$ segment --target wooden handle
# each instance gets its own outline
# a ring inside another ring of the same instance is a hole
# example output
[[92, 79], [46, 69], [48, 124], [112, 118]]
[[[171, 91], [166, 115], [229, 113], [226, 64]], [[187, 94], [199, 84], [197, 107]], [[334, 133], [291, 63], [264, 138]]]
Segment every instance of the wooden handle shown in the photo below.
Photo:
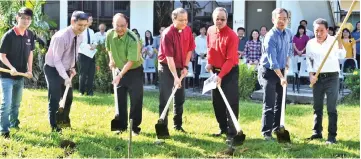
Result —
[[[353, 0], [353, 1], [350, 7], [344, 20], [341, 25], [339, 30], [336, 34], [335, 37], [337, 38], [335, 38], [326, 55], [322, 62], [315, 75], [316, 79], [317, 78], [322, 68], [328, 57], [330, 53], [333, 48], [334, 45], [338, 39], [339, 35], [341, 34], [344, 27], [344, 26], [349, 18], [350, 14], [351, 16], [352, 11], [355, 6], [357, 2], [357, 0]], [[313, 86], [313, 84], [310, 84], [309, 87], [312, 88]]]
[[[160, 117], [160, 119], [164, 120], [164, 119], [169, 108], [170, 103], [176, 92], [179, 86], [180, 85], [176, 85], [175, 88], [174, 86], [171, 94], [167, 101], [165, 108], [164, 108]], [[182, 82], [182, 80], [185, 76], [186, 75], [182, 75], [180, 79]]]
[[[70, 84], [68, 85], [67, 85], [65, 90], [61, 101], [60, 102], [60, 106], [58, 107], [63, 108], [65, 107], [66, 98], [69, 90], [71, 86]], [[72, 73], [70, 76], [70, 82], [74, 76]]]
[[[18, 73], [17, 71], [16, 76], [22, 76], [28, 78], [29, 77], [28, 74], [19, 72]], [[0, 72], [4, 72], [9, 73], [11, 72], [11, 70], [2, 68], [0, 68]]]
[[[119, 115], [118, 104], [117, 88], [117, 87], [114, 83], [113, 87], [114, 93], [114, 102], [115, 106], [114, 104], [115, 108], [115, 115]], [[112, 71], [113, 81], [116, 77], [116, 72], [115, 68], [112, 68]]]
[[[287, 86], [283, 86], [282, 102], [281, 110], [281, 114], [280, 125], [283, 126], [284, 126], [285, 122], [285, 106], [286, 98]], [[287, 82], [287, 79], [288, 69], [285, 69], [284, 76]]]

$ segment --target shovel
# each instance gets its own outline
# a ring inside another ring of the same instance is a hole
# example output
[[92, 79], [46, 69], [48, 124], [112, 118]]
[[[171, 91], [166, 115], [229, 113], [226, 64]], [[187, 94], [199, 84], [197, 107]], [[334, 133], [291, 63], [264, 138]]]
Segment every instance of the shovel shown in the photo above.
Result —
[[238, 145], [242, 145], [245, 140], [246, 135], [243, 132], [240, 126], [240, 125], [237, 120], [236, 116], [234, 114], [233, 110], [232, 110], [230, 105], [222, 89], [218, 84], [217, 87], [225, 103], [231, 117], [233, 123], [236, 129], [237, 133], [237, 134], [233, 139], [233, 144], [237, 146]]
[[128, 149], [128, 159], [131, 158], [132, 158], [132, 131], [133, 123], [133, 119], [130, 119], [130, 130], [129, 134]]
[[[289, 133], [285, 128], [285, 108], [286, 94], [286, 90], [287, 86], [283, 86], [282, 102], [281, 111], [280, 128], [277, 132], [276, 130], [277, 140], [280, 143], [289, 143], [291, 142], [290, 138], [290, 134]], [[287, 81], [287, 74], [288, 70], [286, 68], [284, 74]]]
[[[70, 125], [70, 123], [67, 123], [66, 118], [63, 113], [64, 111], [65, 104], [67, 95], [69, 90], [71, 86], [70, 84], [68, 85], [67, 85], [62, 98], [59, 103], [59, 107], [57, 112], [56, 113], [56, 119], [57, 125], [59, 125], [61, 127], [67, 127], [65, 126]], [[74, 76], [75, 75], [71, 74], [70, 79], [71, 81]]]
[[[167, 125], [166, 124], [164, 121], [164, 119], [166, 115], [170, 105], [171, 101], [173, 98], [179, 86], [180, 85], [176, 85], [173, 89], [171, 94], [162, 113], [156, 125], [155, 126], [157, 137], [159, 139], [166, 139], [170, 137]], [[185, 77], [182, 75], [180, 80], [181, 80]]]
[[[17, 71], [16, 76], [22, 76], [28, 78], [29, 78], [29, 75], [25, 73], [18, 72]], [[4, 72], [9, 73], [11, 72], [11, 70], [2, 68], [0, 68], [0, 72]]]
[[[111, 122], [111, 131], [117, 131], [122, 129], [121, 126], [120, 120], [119, 118], [118, 101], [117, 91], [117, 87], [115, 84], [113, 87], [114, 91], [114, 95], [115, 111], [115, 117]], [[112, 68], [112, 71], [113, 81], [116, 77], [116, 72], [115, 68]]]
[[[233, 143], [235, 146], [240, 145], [242, 145], [245, 140], [246, 136], [243, 132], [232, 109], [222, 89], [220, 85], [217, 85], [217, 87], [226, 105], [228, 111], [231, 117], [233, 123], [236, 129], [237, 133], [237, 134], [233, 139]], [[213, 72], [214, 71], [210, 70], [210, 73], [213, 74]]]

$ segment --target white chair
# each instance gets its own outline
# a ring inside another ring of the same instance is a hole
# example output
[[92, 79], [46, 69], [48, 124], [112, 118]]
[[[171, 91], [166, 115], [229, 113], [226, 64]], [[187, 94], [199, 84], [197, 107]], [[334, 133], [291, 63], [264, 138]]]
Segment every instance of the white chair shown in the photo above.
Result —
[[298, 74], [298, 79], [297, 90], [299, 94], [300, 80], [302, 78], [309, 78], [309, 72], [307, 71], [307, 67], [306, 56], [303, 56], [302, 58], [300, 70]]
[[192, 82], [193, 86], [192, 84], [193, 88], [193, 92], [195, 87], [194, 85], [195, 81], [194, 80], [195, 76], [193, 67], [193, 63], [191, 62], [189, 62], [188, 67], [188, 75], [187, 73], [186, 79], [193, 79]]
[[288, 71], [286, 77], [287, 75], [287, 78], [291, 77], [293, 82], [293, 92], [295, 92], [296, 77], [295, 73], [296, 74], [297, 67], [294, 66], [295, 61], [294, 63], [293, 59], [292, 57], [289, 61], [289, 66]]
[[358, 69], [357, 63], [356, 59], [350, 58], [346, 58], [342, 60], [340, 60], [341, 68], [341, 73], [346, 77], [353, 74], [353, 70], [356, 69]]
[[202, 79], [207, 79], [209, 78], [211, 74], [208, 72], [207, 72], [205, 68], [208, 63], [208, 61], [206, 60], [202, 60], [201, 64], [201, 68], [199, 76], [199, 82], [200, 84]]

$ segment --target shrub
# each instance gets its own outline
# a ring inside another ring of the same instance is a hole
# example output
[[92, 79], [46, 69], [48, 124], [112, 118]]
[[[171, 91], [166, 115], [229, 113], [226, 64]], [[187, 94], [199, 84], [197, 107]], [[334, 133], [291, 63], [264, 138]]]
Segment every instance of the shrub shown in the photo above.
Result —
[[248, 66], [245, 64], [239, 64], [239, 87], [240, 99], [249, 99], [250, 96], [253, 92], [254, 91], [257, 80], [257, 72], [252, 69], [248, 69]]
[[354, 70], [353, 74], [349, 76], [346, 77], [345, 82], [346, 87], [351, 90], [351, 93], [345, 97], [345, 100], [343, 100], [348, 102], [346, 103], [359, 103], [360, 99], [360, 70], [358, 69], [359, 70]]

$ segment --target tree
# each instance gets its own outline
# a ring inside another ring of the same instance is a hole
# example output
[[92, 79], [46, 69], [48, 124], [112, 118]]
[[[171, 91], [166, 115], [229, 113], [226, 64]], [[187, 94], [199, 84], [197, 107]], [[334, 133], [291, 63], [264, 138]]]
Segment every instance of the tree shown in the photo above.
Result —
[[154, 30], [153, 31], [155, 35], [158, 34], [160, 27], [164, 26], [168, 26], [173, 23], [172, 22], [171, 18], [171, 14], [173, 10], [174, 2], [172, 1], [154, 1], [154, 21], [157, 23], [153, 23], [154, 27], [153, 25]]

